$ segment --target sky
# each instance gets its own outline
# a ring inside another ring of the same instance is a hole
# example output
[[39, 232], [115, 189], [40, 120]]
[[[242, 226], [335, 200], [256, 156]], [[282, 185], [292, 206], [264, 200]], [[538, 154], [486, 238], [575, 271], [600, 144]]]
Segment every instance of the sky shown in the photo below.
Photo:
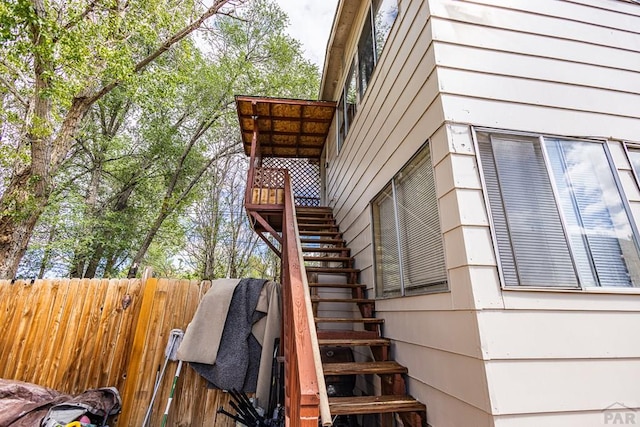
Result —
[[337, 6], [338, 0], [276, 0], [279, 5], [289, 16], [290, 24], [288, 31], [291, 36], [301, 42], [306, 57], [318, 66], [321, 71], [323, 67], [326, 48], [333, 19]]

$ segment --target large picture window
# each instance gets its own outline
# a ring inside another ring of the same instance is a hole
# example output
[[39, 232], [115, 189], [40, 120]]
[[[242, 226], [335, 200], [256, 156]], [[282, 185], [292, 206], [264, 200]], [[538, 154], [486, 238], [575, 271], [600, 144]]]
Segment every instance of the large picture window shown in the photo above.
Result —
[[484, 132], [476, 132], [478, 147], [504, 285], [515, 286], [575, 288], [584, 287], [640, 287], [640, 259], [637, 239], [625, 201], [619, 187], [606, 144], [598, 142], [556, 138], [521, 136]]
[[447, 290], [447, 282], [442, 235], [440, 225], [432, 164], [428, 145], [414, 159], [410, 161], [372, 203], [372, 207], [375, 253], [377, 296], [388, 297], [419, 294], [428, 291]]

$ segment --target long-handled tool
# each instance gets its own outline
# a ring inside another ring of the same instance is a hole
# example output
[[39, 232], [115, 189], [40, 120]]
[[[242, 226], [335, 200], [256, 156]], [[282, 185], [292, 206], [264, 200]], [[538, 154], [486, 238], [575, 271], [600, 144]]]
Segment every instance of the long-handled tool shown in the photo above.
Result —
[[161, 427], [165, 427], [168, 417], [170, 407], [173, 399], [176, 386], [182, 367], [183, 361], [179, 360], [175, 375], [173, 380], [171, 389], [163, 417]]
[[141, 427], [146, 427], [150, 419], [153, 408], [153, 404], [155, 400], [168, 364], [169, 360], [176, 361], [177, 359], [177, 350], [181, 342], [184, 335], [183, 331], [179, 329], [174, 329], [170, 331], [169, 339], [165, 351], [165, 360], [161, 371], [155, 386], [151, 400]]

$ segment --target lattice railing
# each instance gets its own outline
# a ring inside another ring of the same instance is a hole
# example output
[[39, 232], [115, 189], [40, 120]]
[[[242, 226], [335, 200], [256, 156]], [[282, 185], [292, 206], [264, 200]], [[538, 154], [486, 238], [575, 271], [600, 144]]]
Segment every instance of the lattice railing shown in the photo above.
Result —
[[286, 169], [268, 168], [255, 168], [253, 176], [253, 184], [251, 188], [251, 203], [256, 205], [261, 204], [284, 204], [284, 184]]
[[291, 179], [296, 206], [320, 206], [320, 190], [321, 186], [320, 173], [320, 165], [318, 160], [303, 158], [287, 158], [265, 157], [262, 160], [262, 166], [266, 168], [275, 169], [286, 169]]

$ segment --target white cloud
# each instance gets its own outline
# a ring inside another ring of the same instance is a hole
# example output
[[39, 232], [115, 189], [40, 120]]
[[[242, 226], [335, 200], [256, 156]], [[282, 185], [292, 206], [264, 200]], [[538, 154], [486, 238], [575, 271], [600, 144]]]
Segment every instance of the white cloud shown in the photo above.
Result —
[[305, 57], [317, 64], [320, 69], [323, 67], [326, 48], [338, 0], [277, 0], [278, 5], [289, 15], [290, 25], [287, 31], [292, 37], [300, 41], [304, 50]]

